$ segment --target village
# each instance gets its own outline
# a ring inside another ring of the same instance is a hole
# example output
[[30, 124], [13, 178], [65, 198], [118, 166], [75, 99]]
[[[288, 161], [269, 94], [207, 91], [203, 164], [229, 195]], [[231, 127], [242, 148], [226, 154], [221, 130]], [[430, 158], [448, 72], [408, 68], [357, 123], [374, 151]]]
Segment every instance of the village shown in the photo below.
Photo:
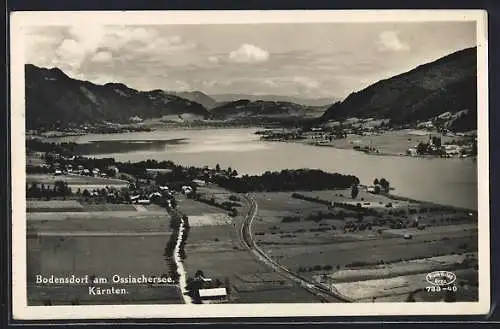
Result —
[[[137, 286], [127, 294], [112, 297], [123, 303], [142, 302], [180, 303], [237, 303], [286, 301], [286, 296], [292, 294], [298, 302], [317, 302], [331, 300], [321, 291], [332, 289], [348, 299], [359, 300], [380, 296], [380, 302], [389, 298], [405, 298], [419, 287], [421, 281], [412, 281], [393, 297], [388, 291], [391, 287], [372, 288], [369, 298], [353, 288], [361, 278], [368, 284], [378, 285], [379, 272], [391, 279], [393, 275], [386, 269], [428, 258], [422, 265], [414, 264], [410, 272], [393, 272], [409, 278], [429, 268], [428, 262], [446, 256], [443, 267], [462, 270], [467, 279], [462, 280], [468, 287], [464, 298], [475, 298], [474, 250], [477, 233], [476, 213], [392, 196], [390, 182], [383, 178], [375, 178], [373, 183], [362, 185], [356, 177], [324, 173], [320, 171], [284, 171], [256, 176], [240, 176], [234, 168], [183, 167], [167, 161], [148, 160], [136, 163], [121, 163], [111, 158], [93, 159], [72, 154], [70, 144], [40, 144], [32, 142], [27, 151], [27, 193], [28, 273], [62, 275], [69, 272], [79, 276], [94, 273], [112, 275], [119, 273], [173, 278], [174, 283], [165, 285], [159, 290], [147, 285]], [[61, 294], [52, 296], [47, 287], [30, 283], [28, 287], [33, 304], [93, 303], [98, 296], [79, 295], [78, 300], [60, 300]], [[273, 269], [282, 266], [318, 289], [318, 293], [304, 290], [291, 279]], [[258, 248], [269, 258], [264, 262], [252, 255], [251, 248]], [[126, 265], [116, 259], [117, 250], [128, 255]], [[253, 226], [252, 245], [246, 242], [248, 228]], [[295, 177], [293, 185], [288, 185], [288, 177]], [[348, 245], [354, 247], [347, 254], [344, 250]], [[375, 254], [367, 253], [368, 248], [374, 248]], [[260, 208], [257, 214], [254, 203]]]
[[261, 136], [261, 140], [268, 141], [292, 142], [303, 143], [310, 145], [347, 149], [351, 149], [369, 154], [382, 155], [415, 156], [431, 156], [447, 158], [456, 157], [461, 158], [474, 157], [477, 153], [477, 132], [453, 132], [443, 127], [442, 121], [453, 117], [452, 113], [446, 112], [435, 119], [411, 125], [403, 125], [395, 127], [390, 127], [387, 120], [350, 118], [341, 122], [335, 121], [306, 129], [302, 128], [271, 128], [255, 132]]

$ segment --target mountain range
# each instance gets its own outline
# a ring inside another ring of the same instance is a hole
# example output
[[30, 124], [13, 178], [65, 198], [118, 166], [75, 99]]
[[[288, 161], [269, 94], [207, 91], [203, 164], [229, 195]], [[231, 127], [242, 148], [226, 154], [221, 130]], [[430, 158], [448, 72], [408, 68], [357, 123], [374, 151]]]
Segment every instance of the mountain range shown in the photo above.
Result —
[[333, 97], [329, 98], [310, 98], [312, 99], [281, 95], [270, 95], [272, 94], [264, 95], [240, 94], [216, 94], [214, 95], [210, 95], [210, 97], [219, 103], [227, 103], [242, 100], [258, 101], [283, 102], [293, 103], [307, 106], [318, 107], [323, 106], [327, 107], [339, 99]]
[[351, 94], [343, 102], [338, 102], [329, 107], [317, 122], [326, 122], [332, 120], [342, 120], [350, 117], [390, 119], [391, 123], [396, 125], [428, 120], [446, 112], [456, 113], [462, 111], [464, 114], [451, 123], [450, 127], [462, 130], [475, 129], [477, 118], [477, 48], [473, 47], [458, 51], [435, 61], [419, 66], [405, 73], [377, 82], [362, 90]]
[[332, 121], [340, 121], [353, 117], [362, 118], [389, 119], [393, 125], [402, 125], [431, 119], [450, 111], [452, 120], [447, 123], [452, 130], [470, 130], [477, 129], [477, 86], [476, 47], [462, 50], [393, 77], [379, 81], [362, 90], [353, 93], [343, 100], [327, 106], [314, 106], [300, 99], [269, 95], [258, 96], [252, 95], [207, 95], [201, 92], [170, 92], [161, 90], [139, 91], [120, 83], [109, 83], [100, 85], [71, 78], [58, 68], [46, 69], [29, 64], [25, 65], [25, 73], [26, 125], [28, 129], [68, 123], [100, 122], [104, 121], [129, 122], [131, 117], [150, 118], [177, 118], [181, 121], [211, 119], [234, 121], [249, 119], [256, 123], [260, 119], [291, 118], [298, 121], [307, 121], [309, 125], [317, 125]]
[[202, 105], [207, 109], [209, 110], [219, 105], [219, 102], [218, 102], [213, 98], [199, 91], [191, 91], [181, 92], [169, 91], [168, 94], [170, 94], [198, 103]]
[[108, 83], [104, 85], [98, 85], [90, 82], [73, 79], [57, 68], [47, 69], [28, 64], [25, 68], [25, 74], [26, 124], [27, 128], [34, 128], [56, 124], [109, 121], [122, 122], [128, 122], [130, 117], [151, 118], [169, 116], [181, 116], [186, 115], [201, 119], [209, 118], [210, 114], [207, 109], [200, 104], [174, 95], [169, 94], [162, 90], [140, 91], [130, 88], [120, 83]]
[[259, 100], [253, 101], [246, 99], [240, 99], [240, 100], [229, 102], [211, 109], [211, 113], [214, 119], [230, 119], [235, 120], [248, 117], [259, 118], [257, 117], [277, 118], [296, 117], [300, 118], [319, 117], [323, 114], [325, 107], [312, 107], [289, 102], [269, 101]]

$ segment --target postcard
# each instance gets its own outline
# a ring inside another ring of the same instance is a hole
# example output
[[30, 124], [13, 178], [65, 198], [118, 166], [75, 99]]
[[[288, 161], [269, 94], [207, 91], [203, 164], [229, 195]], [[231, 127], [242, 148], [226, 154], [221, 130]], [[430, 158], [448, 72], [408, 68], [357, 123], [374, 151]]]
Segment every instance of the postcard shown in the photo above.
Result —
[[202, 318], [486, 314], [490, 307], [487, 32], [486, 13], [478, 10], [307, 11], [14, 12], [11, 16], [12, 261], [13, 318], [18, 319], [43, 319]]

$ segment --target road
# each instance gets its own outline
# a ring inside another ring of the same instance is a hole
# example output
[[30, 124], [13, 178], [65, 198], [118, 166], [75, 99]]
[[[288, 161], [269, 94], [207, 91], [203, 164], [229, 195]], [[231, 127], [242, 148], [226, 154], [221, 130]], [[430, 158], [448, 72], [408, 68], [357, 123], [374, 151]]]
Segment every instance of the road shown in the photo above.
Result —
[[281, 265], [269, 257], [255, 242], [252, 231], [252, 224], [258, 212], [258, 204], [249, 194], [244, 195], [250, 206], [250, 210], [244, 219], [239, 232], [243, 243], [258, 260], [273, 270], [291, 281], [296, 283], [309, 292], [319, 297], [324, 302], [352, 302], [350, 299], [335, 292], [336, 291], [331, 291], [318, 284], [300, 276]]

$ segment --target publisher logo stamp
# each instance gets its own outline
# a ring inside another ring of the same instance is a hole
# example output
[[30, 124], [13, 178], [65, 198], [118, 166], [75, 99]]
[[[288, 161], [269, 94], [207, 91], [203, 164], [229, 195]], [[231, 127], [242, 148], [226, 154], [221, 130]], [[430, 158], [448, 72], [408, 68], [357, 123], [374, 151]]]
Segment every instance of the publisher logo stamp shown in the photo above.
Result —
[[457, 292], [457, 287], [455, 284], [456, 280], [456, 276], [453, 272], [445, 271], [437, 271], [426, 274], [426, 280], [430, 285], [425, 288], [427, 292], [433, 293], [446, 292]]
[[426, 276], [426, 281], [430, 284], [434, 285], [435, 286], [447, 286], [453, 284], [456, 280], [456, 276], [453, 272], [445, 271], [436, 271], [434, 272], [428, 273]]

